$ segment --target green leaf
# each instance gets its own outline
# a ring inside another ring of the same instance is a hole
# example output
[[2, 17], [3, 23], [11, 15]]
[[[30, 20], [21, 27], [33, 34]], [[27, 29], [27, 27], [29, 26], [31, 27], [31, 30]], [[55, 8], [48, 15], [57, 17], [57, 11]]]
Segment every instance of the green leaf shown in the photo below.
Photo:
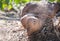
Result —
[[47, 0], [50, 2], [54, 2], [56, 0]]
[[12, 4], [12, 0], [10, 0], [9, 3]]
[[60, 0], [58, 0], [56, 1], [60, 3]]
[[60, 0], [47, 0], [50, 2], [57, 2], [55, 3], [59, 2], [60, 4]]
[[20, 3], [20, 0], [14, 0], [15, 3], [18, 4]]
[[0, 0], [0, 9], [2, 9], [2, 2]]
[[6, 4], [9, 4], [9, 0], [5, 0]]
[[30, 0], [22, 0], [22, 3], [26, 3], [31, 1]]
[[2, 8], [4, 9], [4, 8], [8, 7], [7, 4], [2, 4]]
[[40, 0], [32, 0], [35, 1], [42, 1]]
[[8, 8], [9, 11], [12, 7], [12, 5], [9, 5]]

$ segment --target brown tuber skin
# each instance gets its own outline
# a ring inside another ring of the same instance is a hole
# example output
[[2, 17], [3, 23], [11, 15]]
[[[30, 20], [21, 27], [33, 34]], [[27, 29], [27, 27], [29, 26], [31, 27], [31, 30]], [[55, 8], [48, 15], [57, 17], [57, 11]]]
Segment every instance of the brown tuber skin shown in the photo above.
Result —
[[37, 18], [33, 16], [29, 15], [24, 15], [22, 19], [21, 20], [22, 23], [25, 29], [27, 29], [28, 35], [32, 35], [30, 34], [36, 31], [42, 29], [40, 28], [42, 25], [42, 21], [41, 21]]
[[53, 20], [54, 30], [58, 38], [60, 39], [60, 16], [56, 17], [54, 17]]
[[43, 24], [44, 26], [45, 21], [47, 18], [51, 18], [51, 19], [55, 16], [57, 11], [58, 11], [59, 8], [56, 8], [59, 6], [55, 4], [45, 3], [39, 2], [41, 3], [37, 3], [31, 4], [33, 3], [28, 3], [24, 8], [22, 12], [21, 22], [25, 29], [27, 29], [28, 36], [29, 35], [33, 34], [32, 33], [42, 29]]

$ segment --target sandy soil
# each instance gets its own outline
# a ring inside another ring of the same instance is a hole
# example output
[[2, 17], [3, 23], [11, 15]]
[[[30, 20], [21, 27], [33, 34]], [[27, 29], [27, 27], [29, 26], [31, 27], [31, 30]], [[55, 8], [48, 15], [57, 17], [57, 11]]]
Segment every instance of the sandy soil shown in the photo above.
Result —
[[23, 27], [19, 19], [18, 21], [19, 18], [16, 17], [16, 13], [15, 15], [7, 13], [7, 14], [4, 12], [0, 11], [0, 41], [27, 41], [27, 37], [28, 39], [26, 32], [26, 31]]
[[0, 41], [27, 41], [27, 37], [28, 39], [26, 32], [26, 31], [21, 24], [21, 22], [17, 20], [0, 20]]

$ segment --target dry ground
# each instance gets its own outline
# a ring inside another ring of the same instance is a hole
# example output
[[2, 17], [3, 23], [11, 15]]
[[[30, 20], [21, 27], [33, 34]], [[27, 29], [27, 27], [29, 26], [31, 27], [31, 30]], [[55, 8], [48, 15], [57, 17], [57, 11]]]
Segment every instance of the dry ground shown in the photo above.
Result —
[[0, 13], [0, 41], [27, 41], [27, 37], [28, 39], [26, 32], [26, 31], [21, 24], [20, 20], [12, 18], [11, 20], [11, 17], [4, 16], [6, 15], [2, 13], [1, 15]]

